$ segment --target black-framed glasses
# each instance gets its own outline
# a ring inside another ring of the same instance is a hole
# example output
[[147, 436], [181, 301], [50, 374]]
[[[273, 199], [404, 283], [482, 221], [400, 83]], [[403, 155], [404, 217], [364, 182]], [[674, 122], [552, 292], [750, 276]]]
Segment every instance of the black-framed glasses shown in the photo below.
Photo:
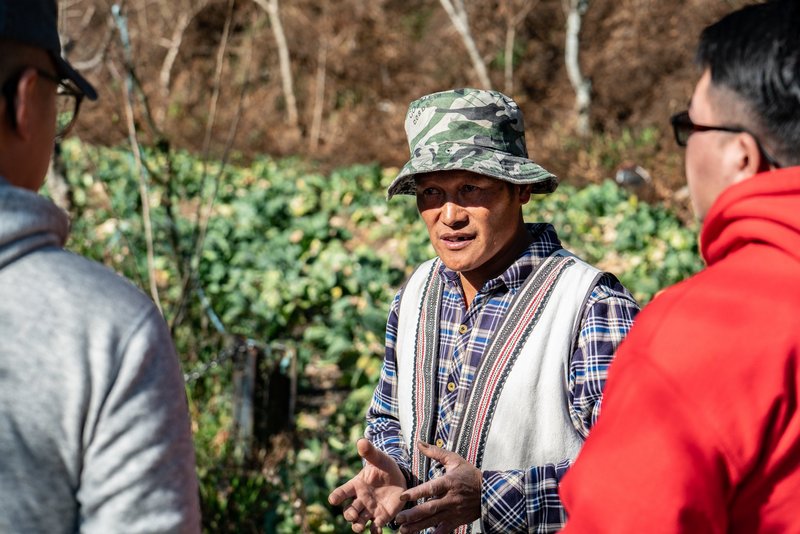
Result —
[[779, 162], [766, 151], [756, 135], [744, 128], [732, 126], [712, 126], [696, 124], [691, 119], [687, 110], [673, 115], [670, 120], [673, 130], [676, 143], [681, 147], [686, 147], [690, 136], [696, 132], [719, 131], [734, 133], [747, 133], [754, 139], [761, 153], [770, 165], [775, 168], [781, 168]]
[[[81, 91], [68, 80], [64, 80], [42, 69], [34, 68], [38, 76], [57, 84], [56, 105], [56, 131], [55, 136], [56, 140], [62, 140], [69, 132], [75, 124], [84, 95]], [[21, 75], [30, 67], [25, 67], [5, 81], [0, 90], [8, 103], [7, 108], [12, 127], [16, 127], [16, 116], [14, 111], [17, 88]]]

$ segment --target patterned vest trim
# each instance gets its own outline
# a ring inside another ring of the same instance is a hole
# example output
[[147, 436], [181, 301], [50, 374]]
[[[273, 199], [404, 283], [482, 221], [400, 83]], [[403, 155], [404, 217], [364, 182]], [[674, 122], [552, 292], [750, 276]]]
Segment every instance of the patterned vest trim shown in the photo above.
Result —
[[498, 401], [508, 377], [518, 358], [522, 349], [532, 330], [538, 323], [553, 293], [553, 289], [565, 270], [574, 264], [575, 260], [569, 257], [550, 256], [537, 272], [527, 280], [519, 295], [512, 304], [480, 362], [463, 416], [457, 428], [453, 442], [458, 445], [455, 452], [477, 467], [482, 465], [487, 436]]

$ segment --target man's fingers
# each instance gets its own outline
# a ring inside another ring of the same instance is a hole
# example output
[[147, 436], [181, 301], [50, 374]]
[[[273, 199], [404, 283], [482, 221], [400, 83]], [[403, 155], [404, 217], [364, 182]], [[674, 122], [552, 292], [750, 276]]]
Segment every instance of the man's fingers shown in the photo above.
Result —
[[397, 515], [395, 519], [398, 524], [412, 524], [429, 518], [443, 511], [442, 500], [435, 499], [418, 505], [410, 509], [404, 510]]
[[455, 453], [433, 445], [428, 444], [419, 440], [417, 443], [420, 452], [429, 458], [437, 461], [444, 465], [447, 461], [448, 457]]
[[403, 492], [400, 496], [401, 502], [416, 501], [420, 499], [427, 499], [440, 497], [446, 494], [449, 488], [447, 479], [445, 474], [445, 476], [427, 482], [418, 486], [409, 489]]
[[438, 500], [433, 500], [400, 513], [396, 518], [396, 522], [401, 526], [400, 532], [405, 533], [418, 532], [430, 527], [436, 526], [442, 522], [444, 513], [448, 511], [446, 506], [442, 506]]
[[358, 516], [355, 520], [351, 521], [351, 528], [353, 532], [360, 533], [367, 529], [367, 523], [371, 520], [367, 515], [362, 513], [362, 514]]
[[362, 496], [357, 498], [343, 511], [343, 515], [346, 520], [352, 522], [360, 518], [362, 519], [366, 518], [367, 520], [372, 519], [376, 504], [370, 499]]
[[393, 518], [395, 516], [385, 508], [382, 505], [375, 514], [373, 520], [373, 524], [380, 528], [387, 525]]
[[349, 522], [354, 522], [358, 520], [363, 512], [363, 508], [359, 508], [352, 505], [343, 511], [343, 517]]
[[357, 443], [357, 449], [360, 456], [365, 460], [382, 471], [389, 471], [394, 464], [394, 460], [374, 446], [370, 441], [362, 437]]
[[339, 505], [347, 499], [354, 497], [355, 495], [354, 481], [352, 479], [333, 490], [328, 498], [329, 503], [335, 506]]

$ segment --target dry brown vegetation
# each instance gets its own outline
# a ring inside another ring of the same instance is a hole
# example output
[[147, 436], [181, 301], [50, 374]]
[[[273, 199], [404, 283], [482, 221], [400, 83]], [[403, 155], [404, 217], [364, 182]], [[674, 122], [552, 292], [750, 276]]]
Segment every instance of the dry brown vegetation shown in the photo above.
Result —
[[[275, 29], [266, 8], [277, 0], [61, 0], [62, 29], [68, 57], [99, 87], [101, 101], [85, 106], [78, 134], [93, 143], [114, 144], [126, 140], [125, 106], [126, 52], [111, 13], [115, 4], [126, 17], [131, 40], [130, 61], [142, 91], [134, 90], [135, 115], [141, 136], [152, 141], [164, 138], [174, 146], [220, 156], [235, 129], [232, 147], [245, 159], [260, 153], [275, 156], [298, 155], [328, 167], [375, 160], [386, 166], [401, 166], [407, 155], [402, 122], [407, 103], [426, 92], [479, 84], [464, 44], [439, 0], [281, 0], [278, 11], [287, 47], [298, 113], [295, 120], [286, 99]], [[592, 80], [591, 138], [582, 141], [573, 135], [575, 97], [564, 67], [565, 14], [562, 0], [465, 0], [471, 32], [495, 88], [503, 90], [507, 31], [514, 25], [513, 90], [509, 91], [525, 111], [530, 155], [573, 184], [609, 177], [620, 160], [629, 159], [648, 166], [662, 196], [682, 185], [681, 157], [671, 140], [666, 118], [686, 106], [697, 72], [691, 60], [698, 31], [723, 13], [744, 4], [743, 0], [591, 0], [581, 28], [581, 69]], [[145, 115], [144, 98], [151, 108], [151, 119]], [[635, 141], [649, 128], [649, 134], [641, 144]]]

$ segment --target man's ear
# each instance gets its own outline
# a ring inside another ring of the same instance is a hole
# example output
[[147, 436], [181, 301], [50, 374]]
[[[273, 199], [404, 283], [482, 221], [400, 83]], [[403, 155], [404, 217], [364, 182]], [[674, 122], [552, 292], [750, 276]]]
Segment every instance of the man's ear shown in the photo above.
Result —
[[25, 141], [29, 140], [34, 134], [34, 119], [36, 104], [36, 89], [39, 82], [39, 78], [34, 69], [31, 68], [24, 71], [19, 80], [15, 97], [15, 103], [16, 133]]
[[728, 146], [726, 152], [726, 163], [730, 165], [732, 181], [731, 183], [737, 183], [753, 176], [758, 173], [768, 169], [769, 165], [753, 135], [745, 132], [736, 135], [732, 142]]
[[524, 185], [518, 185], [518, 191], [520, 203], [523, 205], [528, 203], [531, 197], [532, 186], [528, 184]]

